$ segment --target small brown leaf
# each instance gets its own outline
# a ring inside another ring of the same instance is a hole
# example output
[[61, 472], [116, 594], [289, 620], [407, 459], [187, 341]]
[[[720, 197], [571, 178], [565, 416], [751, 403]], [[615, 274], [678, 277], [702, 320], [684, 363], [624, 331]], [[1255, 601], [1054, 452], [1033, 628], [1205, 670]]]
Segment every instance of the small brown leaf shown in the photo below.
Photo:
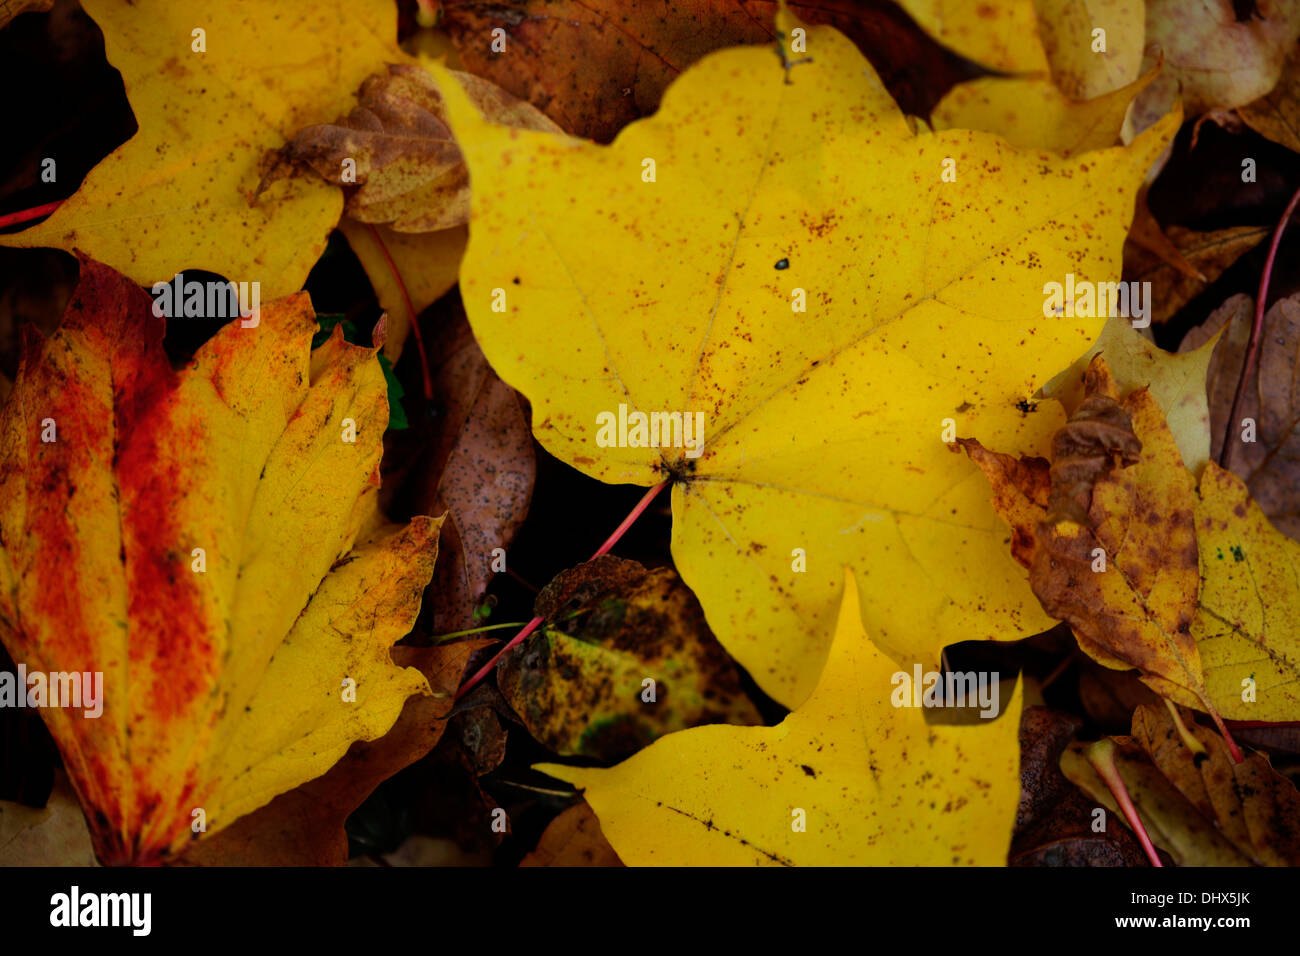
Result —
[[[1228, 422], [1244, 359], [1253, 317], [1253, 301], [1245, 295], [1231, 297], [1199, 327], [1189, 332], [1179, 350], [1194, 348], [1227, 324], [1227, 330], [1215, 348], [1206, 382], [1211, 410], [1212, 453], [1216, 458], [1221, 454], [1225, 434], [1232, 445], [1225, 464], [1245, 481], [1250, 493], [1276, 528], [1295, 540], [1300, 540], [1300, 295], [1277, 300], [1264, 317], [1258, 359], [1251, 380], [1247, 382], [1238, 422]], [[1244, 419], [1250, 419], [1255, 425], [1254, 441], [1243, 441]]]
[[458, 305], [439, 325], [427, 342], [434, 385], [435, 433], [432, 441], [412, 467], [417, 476], [410, 506], [415, 513], [446, 514], [429, 600], [429, 625], [436, 634], [474, 626], [474, 612], [495, 573], [494, 549], [508, 547], [529, 510], [536, 473], [535, 453], [523, 399], [489, 367]]
[[[391, 63], [385, 71], [367, 78], [358, 92], [358, 106], [339, 123], [305, 127], [279, 153], [262, 186], [285, 173], [284, 164], [307, 165], [328, 181], [349, 190], [345, 211], [359, 222], [389, 224], [394, 231], [422, 233], [452, 228], [467, 222], [469, 213], [469, 180], [461, 154], [444, 120], [441, 94], [423, 67]], [[466, 72], [455, 74], [472, 101], [487, 117], [501, 124], [559, 133], [563, 131], [542, 113], [489, 82]]]
[[602, 833], [598, 820], [585, 801], [580, 801], [558, 815], [547, 828], [535, 849], [520, 862], [521, 867], [553, 866], [558, 867], [623, 867], [622, 863]]
[[1092, 827], [1094, 805], [1063, 776], [1059, 764], [1062, 751], [1081, 727], [1081, 722], [1072, 716], [1042, 707], [1028, 707], [1022, 714], [1020, 733], [1021, 757], [1020, 770], [1022, 790], [1008, 863], [1013, 866], [1134, 866], [1145, 864], [1145, 856], [1135, 839], [1124, 828], [1110, 827], [1098, 833]]
[[[1151, 282], [1151, 321], [1158, 324], [1168, 321], [1187, 303], [1202, 292], [1243, 256], [1257, 246], [1271, 231], [1271, 226], [1239, 226], [1206, 232], [1195, 231], [1179, 226], [1172, 226], [1160, 236], [1169, 245], [1158, 251], [1151, 248], [1154, 238], [1144, 241], [1135, 233], [1131, 233], [1124, 247], [1124, 277], [1126, 281]], [[1186, 266], [1190, 266], [1198, 275], [1187, 275]], [[1175, 265], [1179, 260], [1186, 265]]]
[[1131, 418], [1117, 400], [1118, 389], [1104, 361], [1098, 355], [1090, 364], [1084, 375], [1085, 398], [1066, 425], [1055, 434], [1052, 441], [1051, 492], [1048, 507], [1048, 519], [1068, 518], [1082, 524], [1091, 524], [1088, 518], [1095, 485], [1109, 476], [1115, 468], [1134, 464], [1140, 455], [1142, 444], [1134, 433]]

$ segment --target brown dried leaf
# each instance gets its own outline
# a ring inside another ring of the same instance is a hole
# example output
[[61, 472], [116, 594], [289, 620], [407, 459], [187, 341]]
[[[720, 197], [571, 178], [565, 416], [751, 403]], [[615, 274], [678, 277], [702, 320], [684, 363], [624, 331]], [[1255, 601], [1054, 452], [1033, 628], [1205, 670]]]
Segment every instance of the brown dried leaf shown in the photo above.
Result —
[[1264, 318], [1257, 365], [1247, 386], [1239, 413], [1242, 419], [1251, 418], [1256, 424], [1255, 442], [1243, 441], [1243, 423], [1228, 423], [1253, 319], [1253, 301], [1242, 294], [1229, 299], [1200, 326], [1186, 336], [1179, 351], [1195, 347], [1226, 325], [1227, 330], [1215, 348], [1206, 382], [1211, 411], [1212, 453], [1217, 459], [1221, 452], [1225, 433], [1233, 443], [1227, 462], [1229, 469], [1244, 480], [1250, 493], [1276, 528], [1295, 540], [1300, 540], [1300, 295], [1279, 300], [1269, 309]]
[[1145, 71], [1163, 56], [1165, 64], [1159, 79], [1140, 96], [1134, 107], [1135, 113], [1161, 115], [1164, 106], [1180, 95], [1188, 118], [1216, 108], [1232, 110], [1272, 91], [1300, 32], [1300, 10], [1292, 0], [1257, 0], [1258, 15], [1238, 21], [1232, 0], [1147, 0]]
[[[1070, 625], [1082, 649], [1097, 662], [1116, 669], [1139, 668], [1148, 684], [1164, 695], [1182, 692], [1215, 712], [1206, 695], [1198, 648], [1189, 630], [1198, 605], [1200, 576], [1194, 518], [1195, 488], [1161, 412], [1146, 388], [1133, 391], [1121, 403], [1103, 357], [1095, 356], [1085, 374], [1085, 401], [1054, 438], [1050, 508], [1042, 509], [1033, 498], [1041, 495], [1041, 460], [1016, 460], [1001, 454], [972, 455], [995, 489], [995, 503], [1019, 540], [1012, 553], [1023, 563], [1029, 552], [1030, 584], [1046, 612]], [[1099, 554], [1104, 555], [1105, 569], [1099, 571]]]
[[[464, 67], [541, 108], [570, 133], [607, 143], [630, 121], [656, 111], [664, 89], [687, 67], [711, 51], [734, 45], [772, 42], [776, 0], [678, 0], [629, 4], [622, 0], [511, 0], [487, 5], [477, 0], [444, 0], [442, 25], [455, 43]], [[847, 35], [868, 58], [905, 113], [926, 117], [949, 87], [979, 71], [926, 36], [897, 5], [886, 0], [809, 0], [798, 4], [798, 17], [807, 24], [829, 24]], [[493, 29], [505, 30], [505, 52], [491, 49]]]
[[1176, 254], [1200, 276], [1190, 275], [1170, 261], [1169, 254], [1144, 248], [1137, 235], [1131, 234], [1124, 248], [1124, 277], [1126, 281], [1151, 282], [1151, 320], [1158, 324], [1168, 321], [1187, 303], [1202, 292], [1240, 258], [1259, 244], [1269, 234], [1271, 226], [1241, 226], [1207, 232], [1200, 232], [1173, 225], [1164, 234]]
[[1085, 399], [1071, 416], [1067, 424], [1053, 436], [1049, 471], [1051, 490], [1048, 507], [1048, 521], [1066, 518], [1082, 524], [1092, 524], [1088, 517], [1096, 484], [1109, 477], [1116, 467], [1125, 467], [1138, 461], [1143, 445], [1134, 433], [1131, 418], [1118, 401], [1118, 389], [1104, 361], [1095, 357], [1084, 373]]
[[597, 818], [585, 801], [580, 801], [558, 815], [545, 830], [536, 848], [520, 862], [520, 867], [623, 867], [622, 863], [603, 835]]
[[[1134, 714], [1132, 736], [1110, 738], [1116, 749], [1116, 765], [1152, 841], [1182, 866], [1300, 865], [1300, 795], [1292, 783], [1273, 769], [1265, 756], [1251, 753], [1240, 764], [1233, 763], [1224, 740], [1211, 729], [1192, 722], [1192, 712], [1180, 709], [1181, 722], [1197, 743], [1189, 747], [1166, 706], [1140, 706]], [[1062, 754], [1061, 765], [1066, 777], [1122, 819], [1111, 793], [1087, 761], [1088, 746], [1075, 743]]]
[[1237, 109], [1237, 113], [1246, 124], [1265, 137], [1296, 152], [1300, 152], [1300, 57], [1293, 55], [1288, 59], [1274, 88], [1266, 95]]
[[1028, 707], [1023, 711], [1020, 729], [1021, 762], [1020, 771], [1022, 789], [1008, 864], [1014, 866], [1141, 866], [1146, 859], [1137, 841], [1124, 828], [1110, 827], [1099, 834], [1092, 829], [1092, 803], [1063, 776], [1060, 767], [1061, 753], [1082, 725], [1078, 718], [1042, 707]]
[[418, 513], [447, 514], [440, 541], [440, 557], [434, 569], [429, 624], [434, 633], [445, 633], [473, 626], [473, 613], [493, 576], [493, 549], [507, 547], [527, 514], [536, 475], [536, 462], [530, 429], [520, 396], [493, 372], [474, 339], [458, 306], [437, 328], [427, 342], [434, 385], [435, 436], [413, 467], [417, 475], [411, 508]]
[[[441, 94], [422, 66], [390, 64], [386, 71], [372, 75], [360, 86], [356, 108], [338, 123], [305, 127], [278, 154], [282, 162], [309, 166], [329, 182], [349, 189], [345, 213], [359, 222], [388, 224], [397, 232], [424, 233], [447, 229], [469, 221], [469, 180], [461, 154], [444, 120]], [[563, 132], [550, 119], [526, 102], [521, 102], [490, 82], [468, 73], [455, 73], [468, 95], [486, 116], [501, 124], [558, 133]], [[345, 170], [348, 159], [355, 163], [354, 180]], [[278, 164], [269, 178], [276, 178], [284, 169]]]
[[53, 0], [0, 0], [0, 29], [5, 26], [18, 15], [27, 12], [41, 12], [50, 10], [53, 6]]

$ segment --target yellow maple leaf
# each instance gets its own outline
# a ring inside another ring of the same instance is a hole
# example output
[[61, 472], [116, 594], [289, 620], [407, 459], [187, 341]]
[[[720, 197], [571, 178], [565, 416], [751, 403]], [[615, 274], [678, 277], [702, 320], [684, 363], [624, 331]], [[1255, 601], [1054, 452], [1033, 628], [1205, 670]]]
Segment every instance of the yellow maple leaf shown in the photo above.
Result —
[[1048, 149], [1066, 156], [1114, 145], [1119, 140], [1130, 103], [1154, 81], [1160, 69], [1154, 65], [1141, 75], [1144, 5], [1142, 0], [992, 0], [988, 3], [968, 4], [970, 18], [986, 7], [996, 11], [1003, 20], [1030, 17], [1038, 29], [1022, 29], [1009, 36], [1020, 64], [1039, 63], [1039, 67], [1015, 70], [1026, 75], [980, 77], [954, 86], [934, 108], [931, 120], [936, 129], [965, 128], [996, 132], [1018, 147]]
[[[673, 478], [673, 555], [720, 640], [769, 694], [791, 707], [808, 697], [825, 658], [842, 589], [841, 566], [856, 567], [867, 631], [898, 658], [936, 663], [941, 647], [959, 639], [1024, 637], [1047, 623], [1005, 550], [1002, 530], [972, 476], [941, 438], [947, 420], [987, 430], [1024, 451], [1043, 447], [1059, 422], [1015, 407], [1095, 340], [1102, 318], [1044, 316], [1043, 285], [1071, 273], [1096, 280], [1115, 274], [1137, 184], [1174, 122], [1133, 145], [1073, 160], [1017, 151], [992, 135], [968, 131], [914, 132], [856, 48], [833, 28], [808, 28], [804, 51], [744, 48], [714, 53], [681, 75], [655, 117], [629, 125], [610, 147], [485, 123], [445, 72], [437, 73], [473, 185], [471, 236], [461, 271], [462, 296], [477, 338], [497, 372], [532, 401], [534, 434], [551, 453], [599, 480], [650, 485]], [[626, 446], [647, 436], [614, 434], [624, 416], [654, 414], [703, 425], [694, 450], [679, 433], [658, 447]], [[782, 12], [777, 23], [788, 44], [797, 20]]]
[[3, 245], [76, 249], [149, 286], [187, 268], [208, 270], [236, 281], [260, 281], [264, 297], [277, 297], [299, 289], [321, 254], [344, 205], [340, 189], [312, 177], [281, 181], [254, 200], [266, 151], [282, 147], [302, 126], [330, 121], [350, 108], [361, 82], [384, 63], [407, 60], [396, 46], [396, 10], [388, 0], [360, 0], [338, 7], [287, 0], [232, 0], [218, 4], [164, 0], [85, 0], [83, 7], [104, 32], [106, 57], [120, 72], [140, 129], [94, 168], [75, 193], [46, 222], [0, 240]]
[[808, 700], [776, 727], [754, 728], [714, 725], [668, 734], [611, 769], [589, 769], [546, 764], [536, 768], [580, 788], [619, 858], [629, 865], [1005, 865], [1020, 791], [1018, 730], [1022, 701], [1019, 685], [989, 726], [929, 725], [921, 708], [893, 703], [904, 685], [890, 677], [896, 666], [871, 644], [862, 628], [856, 585], [848, 574], [832, 650], [821, 680]]
[[14, 387], [0, 414], [0, 638], [16, 662], [34, 674], [82, 674], [82, 692], [98, 698], [94, 707], [42, 709], [86, 812], [103, 862], [152, 862], [177, 852], [205, 826], [208, 834], [329, 768], [355, 740], [376, 738], [392, 725], [408, 696], [428, 689], [418, 669], [393, 667], [388, 648], [410, 630], [433, 567], [440, 520], [420, 517], [403, 527], [384, 524], [375, 503], [387, 410], [386, 385], [374, 351], [344, 343], [340, 332], [311, 353], [316, 323], [305, 293], [266, 304], [256, 329], [229, 323], [177, 373], [162, 348], [163, 327], [146, 292], [106, 266], [82, 258], [82, 276], [62, 325], [48, 341], [30, 333]]
[[1048, 65], [1040, 38], [1034, 0], [897, 0], [898, 4], [934, 39], [965, 57], [991, 70], [1011, 73], [1045, 71]]

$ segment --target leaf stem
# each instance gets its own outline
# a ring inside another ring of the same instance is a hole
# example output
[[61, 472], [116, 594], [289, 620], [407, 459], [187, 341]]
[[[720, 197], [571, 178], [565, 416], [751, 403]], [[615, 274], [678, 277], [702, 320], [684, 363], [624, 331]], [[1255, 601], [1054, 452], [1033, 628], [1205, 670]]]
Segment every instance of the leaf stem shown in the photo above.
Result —
[[496, 630], [521, 627], [521, 622], [506, 622], [475, 628], [456, 631], [435, 636], [432, 640], [433, 644], [440, 644], [455, 638]]
[[1236, 743], [1224, 721], [1217, 711], [1212, 709], [1210, 714], [1222, 736], [1229, 752], [1230, 757], [1235, 765], [1244, 762], [1244, 755]]
[[1087, 748], [1087, 757], [1092, 766], [1107, 785], [1153, 866], [1159, 868], [1163, 865], [1143, 824], [1116, 764], [1114, 757], [1116, 745], [1108, 738], [1103, 738]]
[[1267, 294], [1271, 278], [1271, 274], [1282, 235], [1300, 199], [1300, 188], [1296, 189], [1274, 231], [1267, 257], [1262, 271], [1259, 289], [1256, 299], [1253, 321], [1242, 368], [1225, 430], [1219, 461], [1221, 467], [1230, 470], [1231, 452], [1237, 443], [1232, 441], [1233, 434], [1240, 425], [1238, 418], [1242, 401], [1256, 363], [1260, 346]]
[[394, 278], [410, 318], [410, 326], [419, 355], [425, 401], [432, 402], [433, 396], [433, 388], [429, 364], [418, 323], [418, 317], [405, 284], [396, 265], [380, 235], [373, 224], [365, 224], [378, 246]]
[[[518, 645], [536, 630], [545, 621], [540, 617], [534, 617], [495, 655], [461, 686], [455, 698], [459, 700], [492, 671], [505, 654]], [[615, 545], [655, 498], [670, 482], [665, 480], [649, 489], [638, 503], [598, 550], [592, 555], [592, 560], [605, 554]]]
[[59, 200], [24, 210], [0, 216], [0, 229], [13, 225], [41, 218], [54, 212], [65, 200]]

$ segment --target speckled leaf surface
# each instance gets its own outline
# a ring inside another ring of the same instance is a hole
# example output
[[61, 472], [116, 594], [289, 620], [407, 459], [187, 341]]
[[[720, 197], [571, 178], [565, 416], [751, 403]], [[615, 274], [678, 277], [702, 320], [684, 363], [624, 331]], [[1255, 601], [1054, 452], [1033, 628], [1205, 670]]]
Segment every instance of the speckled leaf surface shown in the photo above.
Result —
[[[1070, 159], [1016, 150], [992, 135], [968, 131], [914, 132], [857, 50], [832, 28], [808, 28], [806, 55], [767, 47], [726, 50], [703, 59], [669, 88], [659, 114], [628, 126], [610, 147], [485, 123], [446, 73], [440, 74], [451, 126], [465, 154], [473, 189], [471, 237], [461, 272], [462, 293], [472, 326], [493, 367], [532, 402], [534, 435], [556, 456], [602, 481], [650, 485], [673, 476], [673, 556], [720, 641], [769, 694], [791, 707], [808, 696], [824, 663], [841, 597], [843, 565], [856, 567], [866, 630], [896, 658], [937, 663], [940, 648], [954, 640], [1021, 637], [1048, 624], [1012, 559], [976, 471], [941, 440], [945, 420], [1025, 452], [1040, 453], [1061, 419], [1020, 413], [1015, 407], [1096, 340], [1104, 320], [1044, 315], [1043, 286], [1066, 276], [1114, 280], [1137, 185], [1174, 125], [1171, 120], [1133, 145]], [[622, 406], [646, 412], [703, 414], [703, 453], [688, 459], [684, 449], [598, 446], [597, 416]], [[642, 178], [648, 158], [656, 163], [654, 182]], [[796, 20], [777, 22], [787, 39]], [[957, 179], [942, 181], [949, 158]], [[793, 311], [801, 289], [807, 311]]]

